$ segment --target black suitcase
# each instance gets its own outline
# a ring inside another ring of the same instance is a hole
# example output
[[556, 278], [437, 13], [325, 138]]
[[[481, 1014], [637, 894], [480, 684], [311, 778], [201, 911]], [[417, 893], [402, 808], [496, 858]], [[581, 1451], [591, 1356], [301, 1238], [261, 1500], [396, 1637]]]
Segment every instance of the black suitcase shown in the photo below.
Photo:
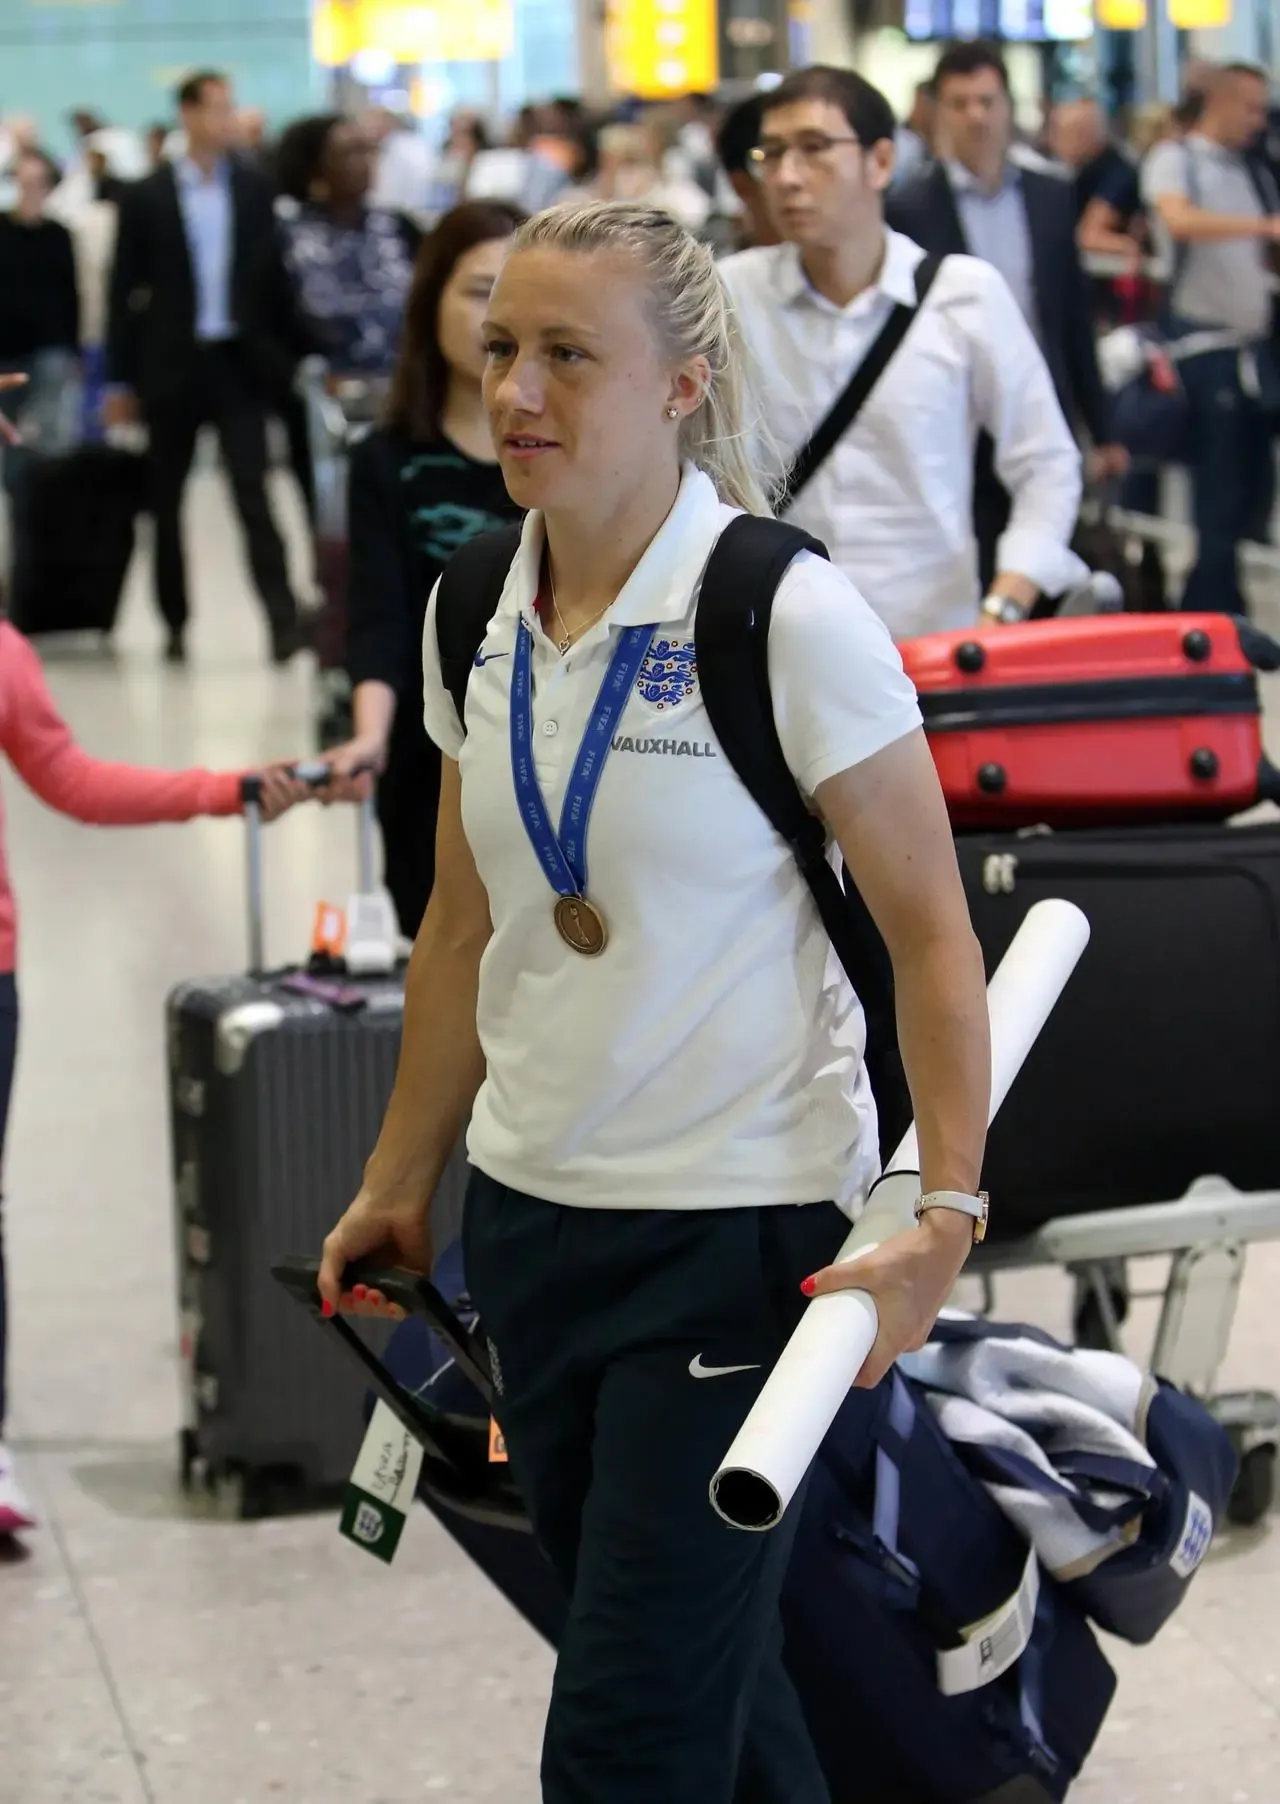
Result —
[[[287, 972], [262, 972], [260, 952], [249, 975], [195, 980], [180, 984], [167, 998], [168, 1055], [185, 1413], [180, 1445], [184, 1485], [201, 1476], [212, 1491], [229, 1479], [237, 1488], [237, 1509], [245, 1518], [329, 1503], [338, 1496], [358, 1453], [363, 1386], [357, 1369], [333, 1345], [318, 1346], [301, 1313], [283, 1308], [269, 1270], [274, 1259], [301, 1246], [317, 1248], [359, 1187], [363, 1167], [379, 1130], [395, 1074], [403, 1015], [403, 973], [341, 980], [362, 992], [361, 1006], [340, 1008], [281, 987]], [[459, 1233], [466, 1162], [456, 1153], [434, 1201], [433, 1226], [442, 1244]], [[261, 887], [256, 809], [248, 808], [251, 940], [261, 946]], [[361, 889], [370, 888], [371, 816], [366, 809], [361, 822]]]
[[1280, 824], [1265, 824], [960, 835], [956, 844], [974, 923], [990, 974], [1034, 901], [1058, 895], [1079, 904], [1091, 922], [1091, 941], [991, 1128], [983, 1178], [993, 1197], [992, 1236], [1017, 1237], [1057, 1215], [1176, 1200], [1201, 1176], [1220, 1175], [1243, 1191], [1280, 1187]]
[[135, 543], [135, 522], [146, 500], [146, 459], [143, 454], [113, 447], [86, 445], [63, 457], [32, 457], [19, 504], [24, 508], [29, 552], [25, 579], [10, 600], [14, 625], [30, 636], [92, 631], [106, 636], [113, 630]]

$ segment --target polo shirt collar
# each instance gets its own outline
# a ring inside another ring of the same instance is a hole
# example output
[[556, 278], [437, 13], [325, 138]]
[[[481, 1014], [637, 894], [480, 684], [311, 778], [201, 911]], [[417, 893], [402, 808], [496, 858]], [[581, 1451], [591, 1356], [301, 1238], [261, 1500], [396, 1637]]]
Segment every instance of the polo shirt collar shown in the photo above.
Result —
[[776, 271], [776, 290], [779, 300], [785, 305], [809, 303], [833, 312], [852, 314], [869, 309], [876, 297], [883, 294], [893, 302], [914, 307], [917, 302], [914, 273], [923, 253], [909, 238], [886, 227], [884, 231], [885, 253], [877, 281], [842, 309], [836, 308], [813, 288], [804, 270], [799, 249], [793, 245], [780, 246]]
[[[691, 463], [686, 463], [674, 505], [600, 626], [631, 626], [680, 621], [688, 614], [691, 596], [721, 529], [721, 504], [712, 480]], [[535, 612], [545, 535], [542, 513], [534, 510], [525, 519], [519, 552], [513, 565], [511, 585], [503, 605], [503, 610], [521, 614], [532, 628], [538, 620]], [[592, 628], [580, 644], [590, 638], [596, 629]]]

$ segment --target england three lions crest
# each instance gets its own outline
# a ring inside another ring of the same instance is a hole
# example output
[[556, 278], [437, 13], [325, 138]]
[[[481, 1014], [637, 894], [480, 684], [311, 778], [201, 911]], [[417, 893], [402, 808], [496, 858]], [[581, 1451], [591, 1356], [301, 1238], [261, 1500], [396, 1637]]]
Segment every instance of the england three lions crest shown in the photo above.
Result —
[[695, 647], [692, 641], [676, 640], [655, 636], [637, 678], [636, 690], [645, 702], [660, 711], [674, 708], [692, 694], [697, 685], [697, 673]]

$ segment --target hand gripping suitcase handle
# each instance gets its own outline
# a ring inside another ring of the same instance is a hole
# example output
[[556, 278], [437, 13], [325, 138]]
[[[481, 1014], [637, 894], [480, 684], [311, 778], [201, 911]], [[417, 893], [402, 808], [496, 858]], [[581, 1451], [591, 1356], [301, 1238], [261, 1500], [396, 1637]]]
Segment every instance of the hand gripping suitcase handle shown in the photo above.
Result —
[[[320, 1261], [313, 1258], [290, 1257], [272, 1267], [272, 1275], [318, 1323], [335, 1335], [361, 1365], [373, 1390], [425, 1450], [424, 1480], [437, 1498], [474, 1521], [530, 1532], [528, 1514], [506, 1466], [490, 1464], [487, 1449], [423, 1395], [406, 1390], [342, 1314], [324, 1318], [316, 1283]], [[429, 1280], [404, 1270], [386, 1270], [362, 1261], [346, 1270], [345, 1282], [369, 1284], [412, 1313], [423, 1315], [464, 1373], [491, 1404], [488, 1357], [477, 1337], [471, 1335]]]
[[[265, 968], [264, 903], [261, 802], [262, 778], [260, 773], [252, 772], [241, 778], [240, 791], [246, 827], [246, 901], [249, 973], [258, 976]], [[358, 883], [362, 894], [372, 891], [375, 880], [375, 819], [374, 802], [371, 795], [358, 805], [357, 816]], [[291, 766], [291, 775], [318, 791], [331, 781], [331, 767], [323, 760], [303, 760]]]
[[[410, 1315], [422, 1315], [460, 1369], [491, 1406], [493, 1399], [493, 1385], [488, 1348], [482, 1338], [467, 1328], [429, 1278], [405, 1269], [381, 1267], [364, 1259], [348, 1266], [342, 1280], [347, 1290], [359, 1283], [379, 1292]], [[317, 1286], [319, 1263], [316, 1259], [290, 1258], [273, 1267], [273, 1276], [301, 1302], [320, 1315], [321, 1300]]]

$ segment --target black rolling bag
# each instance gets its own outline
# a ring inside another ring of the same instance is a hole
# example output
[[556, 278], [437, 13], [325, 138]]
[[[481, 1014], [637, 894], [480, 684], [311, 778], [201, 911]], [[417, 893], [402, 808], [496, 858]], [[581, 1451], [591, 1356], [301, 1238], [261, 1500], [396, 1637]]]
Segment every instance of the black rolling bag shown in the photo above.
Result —
[[31, 458], [16, 506], [22, 506], [28, 554], [23, 579], [17, 586], [9, 610], [15, 625], [28, 636], [91, 632], [106, 636], [112, 633], [135, 544], [135, 524], [146, 500], [146, 459], [143, 454], [115, 447], [87, 445], [65, 455]]
[[992, 972], [1034, 901], [1061, 896], [1080, 905], [1092, 924], [1089, 946], [991, 1128], [983, 1179], [995, 1199], [991, 1232], [1004, 1238], [1029, 1232], [1054, 1216], [1176, 1200], [1201, 1176], [1222, 1176], [1241, 1190], [1280, 1189], [1280, 823], [960, 835], [957, 846], [973, 921]]

